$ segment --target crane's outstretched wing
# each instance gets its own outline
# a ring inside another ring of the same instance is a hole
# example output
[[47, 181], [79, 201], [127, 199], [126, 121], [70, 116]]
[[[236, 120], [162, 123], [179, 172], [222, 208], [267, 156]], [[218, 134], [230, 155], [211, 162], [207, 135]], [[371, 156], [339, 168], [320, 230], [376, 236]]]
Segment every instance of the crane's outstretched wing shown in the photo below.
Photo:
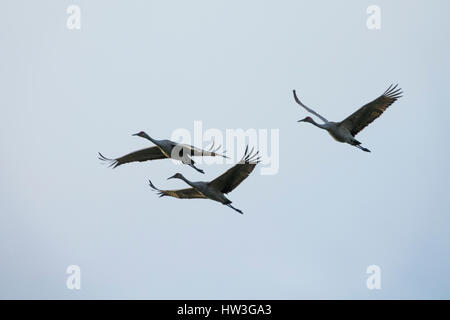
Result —
[[191, 156], [220, 156], [226, 158], [228, 158], [224, 155], [216, 152], [221, 148], [220, 144], [217, 148], [214, 149], [214, 141], [211, 146], [208, 150], [204, 150], [191, 145], [183, 144], [176, 144], [178, 145], [174, 148], [180, 148], [187, 151], [185, 152]]
[[206, 198], [204, 195], [197, 190], [193, 188], [189, 188], [176, 190], [161, 190], [155, 187], [149, 179], [149, 184], [152, 189], [152, 190], [157, 191], [158, 195], [161, 197], [165, 196], [169, 196], [177, 198], [189, 199], [198, 198]]
[[115, 159], [107, 158], [100, 153], [99, 154], [99, 159], [103, 161], [109, 162], [109, 166], [115, 168], [120, 165], [127, 163], [140, 161], [141, 162], [151, 160], [163, 159], [167, 158], [160, 150], [157, 146], [152, 147], [136, 151]]
[[313, 110], [309, 108], [300, 101], [296, 94], [296, 92], [297, 91], [293, 90], [293, 93], [295, 101], [301, 106], [307, 110], [307, 111], [321, 119], [324, 123], [329, 122], [327, 119], [320, 115], [316, 112]]
[[399, 98], [402, 97], [402, 92], [400, 88], [397, 89], [398, 84], [394, 86], [392, 84], [381, 96], [369, 103], [365, 105], [341, 122], [340, 125], [348, 129], [354, 137], [357, 134], [377, 118], [391, 105]]
[[240, 162], [228, 170], [223, 174], [210, 182], [209, 183], [212, 187], [216, 188], [225, 194], [230, 192], [238, 186], [242, 181], [246, 179], [260, 161], [260, 157], [258, 155], [259, 151], [253, 154], [253, 148], [248, 154], [248, 146], [247, 146], [243, 157]]

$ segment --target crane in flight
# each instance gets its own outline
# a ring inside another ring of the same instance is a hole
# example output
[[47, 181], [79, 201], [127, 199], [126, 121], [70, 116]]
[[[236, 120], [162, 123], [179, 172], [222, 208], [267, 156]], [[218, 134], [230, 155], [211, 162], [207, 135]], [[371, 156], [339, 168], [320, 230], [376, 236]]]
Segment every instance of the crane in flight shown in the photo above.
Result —
[[308, 122], [318, 127], [327, 131], [336, 141], [352, 145], [366, 152], [370, 152], [370, 150], [361, 146], [361, 142], [355, 139], [355, 136], [368, 125], [376, 119], [391, 105], [399, 98], [402, 97], [402, 92], [400, 88], [396, 89], [398, 85], [391, 85], [383, 94], [371, 102], [365, 105], [349, 116], [341, 122], [333, 122], [328, 120], [302, 103], [297, 96], [295, 90], [293, 90], [294, 100], [301, 106], [324, 122], [323, 124], [317, 123], [309, 116], [297, 122]]
[[150, 160], [166, 159], [170, 158], [179, 160], [184, 164], [188, 165], [201, 173], [204, 173], [204, 171], [196, 167], [194, 160], [189, 157], [195, 156], [220, 156], [226, 158], [226, 156], [221, 154], [216, 153], [220, 147], [220, 146], [214, 149], [214, 142], [209, 150], [203, 150], [190, 145], [177, 143], [170, 140], [155, 140], [142, 130], [138, 133], [132, 135], [137, 136], [147, 139], [156, 145], [155, 146], [135, 151], [118, 158], [112, 159], [106, 157], [99, 153], [99, 159], [108, 162], [110, 167], [115, 168], [125, 163], [149, 161]]
[[182, 174], [177, 173], [167, 179], [177, 178], [182, 180], [192, 187], [189, 188], [176, 190], [161, 190], [155, 187], [149, 179], [149, 186], [155, 191], [157, 191], [160, 197], [167, 196], [183, 199], [192, 199], [196, 198], [205, 199], [210, 199], [221, 203], [242, 214], [242, 211], [232, 206], [230, 200], [224, 196], [233, 190], [244, 180], [248, 177], [255, 167], [260, 161], [259, 152], [253, 153], [253, 148], [248, 154], [248, 145], [240, 162], [215, 179], [209, 182], [197, 181], [199, 182], [193, 182], [185, 178]]

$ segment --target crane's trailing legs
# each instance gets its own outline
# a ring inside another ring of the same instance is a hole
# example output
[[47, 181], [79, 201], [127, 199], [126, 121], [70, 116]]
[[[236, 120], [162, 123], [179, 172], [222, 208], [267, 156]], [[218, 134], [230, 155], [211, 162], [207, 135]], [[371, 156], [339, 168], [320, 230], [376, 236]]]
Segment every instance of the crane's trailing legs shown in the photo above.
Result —
[[186, 156], [184, 156], [180, 159], [182, 162], [182, 163], [187, 165], [191, 167], [200, 173], [204, 174], [204, 172], [203, 170], [196, 167], [195, 164], [194, 160]]
[[228, 204], [224, 204], [227, 206], [231, 208], [241, 214], [243, 214], [243, 212], [241, 210], [234, 207], [229, 203]]
[[206, 173], [201, 169], [197, 168], [194, 164], [190, 163], [192, 164], [188, 164], [188, 165], [197, 171], [203, 174]]
[[359, 140], [353, 139], [352, 140], [351, 144], [356, 147], [362, 150], [363, 151], [367, 152], [371, 152], [370, 150], [366, 148], [361, 146], [361, 142], [357, 141]]
[[361, 145], [358, 144], [356, 145], [355, 146], [363, 151], [368, 152], [372, 152], [370, 150], [366, 148], [361, 146]]

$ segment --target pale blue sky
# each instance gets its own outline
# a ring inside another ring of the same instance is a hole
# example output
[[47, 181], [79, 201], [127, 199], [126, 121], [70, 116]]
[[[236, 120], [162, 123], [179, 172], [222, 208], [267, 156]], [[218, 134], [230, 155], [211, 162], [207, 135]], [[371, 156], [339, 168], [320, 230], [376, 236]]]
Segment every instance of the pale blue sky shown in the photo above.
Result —
[[[151, 298], [262, 298], [267, 299], [340, 298], [450, 298], [450, 225], [448, 121], [450, 117], [449, 80], [449, 1], [238, 1], [234, 0], [150, 1], [9, 1], [0, 3], [0, 107], [0, 298]], [[274, 128], [280, 130], [280, 169], [278, 175], [262, 176], [256, 171], [229, 196], [235, 205], [246, 213], [242, 216], [213, 201], [159, 198], [146, 186], [149, 178], [161, 188], [180, 188], [183, 182], [165, 179], [179, 170], [192, 180], [211, 180], [231, 165], [202, 166], [205, 176], [167, 161], [129, 165], [112, 171], [99, 163], [96, 152], [115, 157], [150, 144], [130, 134], [143, 130], [157, 138], [169, 138], [175, 128], [193, 129], [194, 120], [202, 120], [205, 128]], [[338, 122], [397, 81], [406, 94], [357, 137], [373, 152], [369, 153], [338, 143], [310, 124], [296, 122], [307, 114], [293, 102], [291, 90], [296, 89], [303, 101], [330, 119]], [[66, 289], [66, 268], [73, 263], [82, 267], [82, 290], [73, 291]], [[66, 27], [66, 9], [71, 3], [81, 6], [82, 30], [70, 32]], [[369, 291], [366, 287], [366, 267], [376, 263], [382, 270], [382, 290]], [[366, 29], [366, 8], [374, 3], [381, 7], [382, 27], [378, 32]]]

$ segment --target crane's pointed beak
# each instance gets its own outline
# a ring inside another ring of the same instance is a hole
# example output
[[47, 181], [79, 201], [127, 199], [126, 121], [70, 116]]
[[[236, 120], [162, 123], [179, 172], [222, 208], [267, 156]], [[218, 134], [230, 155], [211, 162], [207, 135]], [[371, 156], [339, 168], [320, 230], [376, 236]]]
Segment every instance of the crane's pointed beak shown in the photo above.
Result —
[[175, 174], [174, 176], [168, 177], [167, 180], [174, 178], [175, 178]]
[[133, 134], [131, 135], [133, 136], [137, 136], [139, 134], [137, 133]]

